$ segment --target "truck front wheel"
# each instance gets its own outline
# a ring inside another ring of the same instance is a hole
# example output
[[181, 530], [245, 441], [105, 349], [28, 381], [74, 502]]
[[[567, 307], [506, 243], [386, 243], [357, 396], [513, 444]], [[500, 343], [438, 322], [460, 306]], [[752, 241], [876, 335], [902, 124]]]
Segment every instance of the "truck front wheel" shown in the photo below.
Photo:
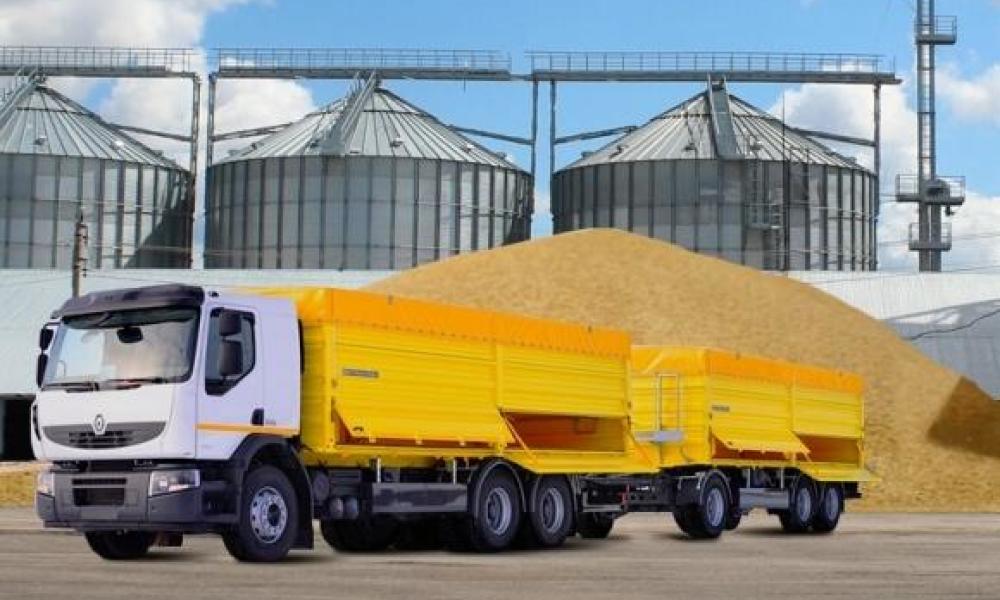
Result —
[[154, 540], [154, 533], [132, 531], [116, 532], [94, 531], [85, 533], [86, 540], [92, 551], [105, 560], [132, 560], [140, 558], [146, 555]]
[[287, 476], [277, 468], [270, 466], [262, 466], [250, 472], [244, 480], [238, 524], [222, 536], [228, 552], [238, 560], [248, 562], [273, 562], [281, 560], [287, 555], [295, 540], [298, 518], [297, 499], [293, 488]]

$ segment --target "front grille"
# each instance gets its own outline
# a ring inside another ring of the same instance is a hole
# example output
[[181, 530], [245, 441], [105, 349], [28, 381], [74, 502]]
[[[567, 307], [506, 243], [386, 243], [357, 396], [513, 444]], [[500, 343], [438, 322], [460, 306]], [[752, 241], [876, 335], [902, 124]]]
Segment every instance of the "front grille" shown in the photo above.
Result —
[[121, 487], [116, 488], [112, 487], [104, 488], [98, 487], [94, 488], [76, 487], [73, 490], [73, 500], [75, 506], [122, 506], [125, 502], [125, 489]]
[[125, 486], [127, 482], [127, 479], [123, 477], [107, 477], [103, 478], [97, 477], [91, 478], [73, 478], [71, 483], [75, 486]]
[[124, 447], [142, 443], [153, 439], [162, 433], [166, 423], [161, 422], [109, 423], [104, 434], [100, 435], [95, 434], [91, 425], [75, 425], [51, 426], [43, 428], [45, 436], [54, 443], [65, 446], [82, 449], [100, 449]]

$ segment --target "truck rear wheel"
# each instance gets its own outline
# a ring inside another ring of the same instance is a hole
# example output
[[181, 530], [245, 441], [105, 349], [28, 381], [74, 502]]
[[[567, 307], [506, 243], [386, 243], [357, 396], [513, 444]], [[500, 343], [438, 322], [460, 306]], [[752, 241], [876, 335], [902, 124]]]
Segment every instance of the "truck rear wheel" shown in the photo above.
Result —
[[577, 532], [583, 539], [604, 539], [608, 537], [613, 528], [614, 522], [614, 515], [607, 513], [594, 513], [581, 513], [577, 515]]
[[96, 532], [85, 532], [86, 541], [93, 552], [105, 560], [132, 560], [140, 558], [146, 555], [154, 540], [154, 534], [146, 532], [133, 531], [113, 532], [96, 531]]
[[828, 484], [823, 486], [820, 496], [819, 506], [813, 519], [812, 524], [813, 531], [819, 533], [828, 533], [834, 531], [838, 524], [843, 511], [844, 501], [843, 487], [838, 484]]
[[290, 550], [295, 540], [298, 518], [298, 506], [295, 492], [287, 476], [274, 466], [262, 466], [250, 472], [244, 479], [238, 523], [234, 528], [223, 534], [223, 541], [230, 554], [239, 561], [252, 562], [275, 562], [284, 558]]
[[468, 521], [470, 546], [475, 550], [481, 552], [495, 552], [508, 548], [514, 540], [519, 529], [523, 512], [519, 488], [513, 475], [505, 468], [496, 467], [489, 470], [479, 487], [476, 503], [472, 508], [471, 520]]
[[807, 532], [812, 524], [818, 504], [816, 486], [807, 476], [799, 475], [790, 490], [790, 504], [788, 510], [783, 510], [777, 513], [783, 530], [788, 533], [802, 533]]
[[383, 515], [362, 516], [353, 520], [325, 520], [321, 522], [321, 532], [324, 539], [331, 547], [342, 552], [370, 553], [383, 551], [395, 542], [399, 534], [400, 526], [398, 521], [391, 517]]
[[532, 496], [527, 529], [529, 540], [532, 545], [544, 547], [556, 547], [564, 543], [572, 528], [573, 501], [569, 486], [564, 477], [544, 476], [537, 480]]
[[720, 475], [710, 475], [705, 478], [700, 496], [697, 503], [681, 506], [674, 509], [674, 520], [684, 533], [695, 539], [714, 539], [719, 537], [729, 522], [732, 509], [727, 485]]

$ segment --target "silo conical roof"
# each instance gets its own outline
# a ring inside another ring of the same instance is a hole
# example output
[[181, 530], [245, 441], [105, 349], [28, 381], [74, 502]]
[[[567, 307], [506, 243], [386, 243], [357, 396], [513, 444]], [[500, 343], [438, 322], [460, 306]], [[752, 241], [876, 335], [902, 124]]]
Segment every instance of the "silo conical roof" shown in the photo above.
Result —
[[[377, 87], [366, 97], [356, 120], [344, 134], [345, 155], [354, 156], [424, 159], [463, 162], [521, 170], [517, 165], [467, 138], [441, 122], [432, 115], [383, 88]], [[342, 98], [274, 133], [227, 157], [216, 161], [216, 164], [233, 161], [295, 156], [317, 156], [328, 155], [326, 140], [333, 133], [349, 102], [347, 98]]]
[[0, 123], [0, 153], [14, 154], [60, 156], [114, 160], [156, 166], [173, 170], [184, 170], [179, 165], [104, 121], [101, 117], [53, 89], [39, 83], [26, 83], [35, 86], [33, 90], [19, 99], [18, 105], [5, 112], [7, 116]]
[[[623, 162], [722, 158], [717, 155], [710, 102], [707, 90], [697, 94], [655, 117], [641, 127], [613, 141], [595, 152], [589, 153], [564, 168], [568, 169], [599, 164]], [[786, 160], [857, 169], [862, 169], [855, 161], [796, 131], [774, 116], [729, 93], [729, 102], [736, 142], [740, 155], [746, 160], [779, 161]]]

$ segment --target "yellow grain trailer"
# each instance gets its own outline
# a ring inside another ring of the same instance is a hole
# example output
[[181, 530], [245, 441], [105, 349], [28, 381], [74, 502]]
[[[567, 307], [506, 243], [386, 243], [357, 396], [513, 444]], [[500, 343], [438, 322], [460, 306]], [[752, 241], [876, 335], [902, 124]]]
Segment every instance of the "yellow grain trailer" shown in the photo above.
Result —
[[418, 546], [440, 539], [450, 546], [496, 552], [520, 539], [542, 546], [560, 545], [573, 531], [585, 537], [607, 537], [616, 518], [631, 511], [671, 511], [681, 528], [694, 537], [716, 537], [751, 508], [765, 508], [777, 514], [787, 531], [831, 531], [837, 524], [845, 497], [857, 496], [858, 484], [870, 477], [863, 464], [861, 383], [855, 376], [713, 350], [633, 347], [624, 332], [361, 292], [330, 289], [273, 289], [236, 294], [186, 285], [103, 291], [67, 301], [39, 337], [39, 394], [31, 413], [35, 454], [55, 464], [40, 477], [36, 506], [46, 526], [78, 528], [98, 554], [111, 559], [141, 557], [156, 539], [176, 544], [184, 533], [219, 533], [235, 558], [256, 561], [280, 560], [293, 547], [312, 547], [313, 518], [332, 547], [349, 551]]
[[[696, 485], [704, 487], [706, 477], [718, 475], [725, 478], [730, 528], [749, 508], [764, 507], [776, 512], [787, 531], [830, 530], [836, 525], [845, 496], [857, 496], [859, 483], [874, 479], [865, 467], [863, 447], [864, 422], [863, 383], [857, 375], [810, 366], [707, 348], [638, 346], [632, 349], [632, 424], [634, 435], [665, 472], [697, 471]], [[679, 526], [697, 535], [701, 526], [692, 510], [675, 510]]]

